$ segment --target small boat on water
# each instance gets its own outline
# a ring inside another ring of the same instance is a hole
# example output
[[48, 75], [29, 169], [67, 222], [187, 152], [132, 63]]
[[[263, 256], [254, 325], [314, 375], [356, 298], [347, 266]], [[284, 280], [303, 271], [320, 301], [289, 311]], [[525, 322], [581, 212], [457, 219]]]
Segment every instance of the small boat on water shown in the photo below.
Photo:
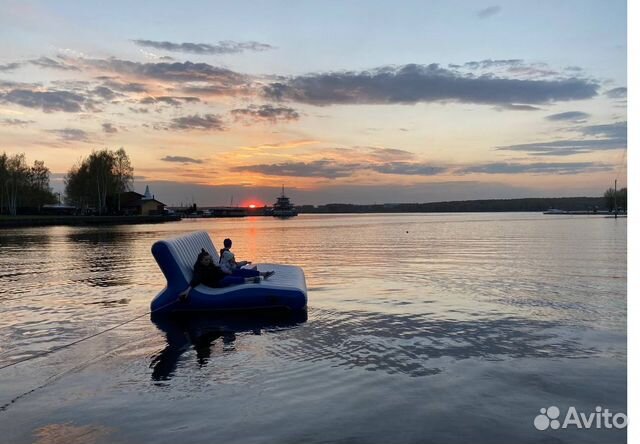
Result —
[[193, 267], [202, 248], [209, 252], [216, 264], [219, 260], [218, 252], [207, 232], [196, 232], [173, 238], [159, 241], [153, 244], [151, 251], [167, 280], [166, 287], [151, 301], [151, 309], [154, 313], [200, 311], [236, 311], [274, 309], [284, 309], [292, 311], [306, 310], [307, 301], [307, 289], [303, 270], [298, 266], [275, 264], [257, 264], [258, 271], [276, 271], [269, 280], [263, 280], [258, 283], [248, 283], [220, 288], [213, 288], [202, 285], [198, 285], [190, 291], [188, 300], [183, 302], [178, 300], [178, 296], [189, 284], [193, 276]]
[[278, 197], [276, 203], [274, 204], [272, 214], [274, 217], [285, 218], [293, 217], [298, 215], [298, 213], [294, 206], [290, 201], [289, 197], [286, 196], [284, 192], [284, 184], [282, 187], [282, 193], [280, 197]]

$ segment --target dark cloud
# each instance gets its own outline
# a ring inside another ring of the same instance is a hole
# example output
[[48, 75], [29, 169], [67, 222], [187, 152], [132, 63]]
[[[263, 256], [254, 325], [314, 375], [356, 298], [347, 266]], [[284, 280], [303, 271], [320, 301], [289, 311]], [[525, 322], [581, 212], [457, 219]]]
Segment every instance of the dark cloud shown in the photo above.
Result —
[[110, 134], [117, 133], [118, 131], [117, 127], [115, 127], [112, 123], [104, 122], [106, 123], [102, 123], [102, 130], [106, 133]]
[[218, 115], [210, 114], [201, 115], [195, 114], [196, 115], [191, 115], [172, 119], [170, 125], [165, 129], [182, 130], [201, 130], [222, 131], [225, 129], [223, 120]]
[[133, 93], [142, 93], [147, 92], [147, 88], [144, 84], [140, 83], [132, 82], [125, 82], [106, 76], [102, 76], [97, 78], [104, 81], [104, 86], [116, 91], [126, 93], [132, 92]]
[[503, 110], [524, 111], [538, 111], [542, 109], [542, 108], [537, 107], [529, 105], [515, 104], [504, 104], [506, 105], [501, 105], [496, 108], [499, 110]]
[[188, 83], [180, 85], [180, 91], [185, 94], [205, 96], [229, 96], [250, 95], [255, 94], [255, 90], [250, 83], [243, 84], [231, 85], [223, 82], [219, 82], [216, 84], [209, 84], [201, 82], [195, 83]]
[[203, 164], [203, 160], [199, 159], [195, 159], [190, 157], [180, 156], [166, 156], [160, 159], [160, 160], [168, 162], [187, 163]]
[[390, 162], [378, 164], [341, 162], [333, 159], [323, 159], [309, 162], [287, 162], [275, 164], [258, 164], [234, 167], [231, 171], [242, 172], [251, 172], [271, 176], [314, 177], [333, 179], [352, 176], [355, 172], [369, 170], [383, 174], [413, 176], [431, 176], [447, 174], [464, 175], [473, 173], [494, 174], [572, 174], [587, 172], [608, 171], [612, 169], [612, 165], [590, 162], [542, 163], [519, 163], [501, 162], [480, 164], [454, 169], [418, 162]]
[[486, 59], [479, 61], [472, 61], [466, 62], [462, 65], [452, 64], [447, 65], [451, 68], [465, 68], [474, 70], [481, 69], [501, 68], [506, 67], [521, 66], [525, 63], [523, 59]]
[[513, 79], [552, 79], [561, 77], [561, 73], [552, 69], [545, 63], [527, 63], [522, 59], [486, 59], [478, 61], [470, 61], [463, 64], [449, 64], [448, 67], [457, 70], [467, 70], [485, 72], [484, 74], [494, 78], [500, 74], [508, 76]]
[[366, 151], [366, 155], [373, 157], [375, 160], [383, 162], [390, 162], [405, 161], [414, 158], [415, 154], [411, 152], [401, 149], [391, 148], [369, 147]]
[[591, 81], [576, 78], [549, 80], [528, 80], [487, 76], [462, 75], [454, 71], [443, 68], [436, 64], [426, 65], [412, 65], [397, 67], [385, 67], [363, 72], [333, 72], [294, 77], [282, 82], [276, 82], [264, 87], [264, 95], [271, 100], [286, 100], [321, 106], [336, 104], [414, 104], [420, 102], [454, 101], [458, 102], [501, 105], [517, 104], [537, 104], [568, 100], [586, 99], [595, 96], [599, 85]]
[[164, 104], [178, 107], [185, 103], [195, 103], [200, 102], [200, 98], [189, 96], [185, 97], [175, 96], [161, 96], [155, 97], [151, 96], [147, 96], [139, 101], [139, 103], [147, 105], [152, 104]]
[[[286, 162], [275, 164], [261, 164], [241, 166], [232, 168], [232, 171], [248, 171], [273, 176], [316, 177], [320, 177], [332, 179], [350, 176], [359, 171], [373, 171], [383, 174], [418, 176], [431, 176], [445, 173], [447, 168], [435, 166], [427, 163], [398, 161], [384, 162], [379, 163], [369, 162], [364, 159], [352, 162], [347, 162], [330, 158], [306, 162]], [[352, 157], [357, 158], [358, 150], [346, 150], [351, 153]]]
[[607, 124], [594, 125], [583, 127], [578, 130], [585, 135], [606, 137], [607, 138], [614, 138], [622, 140], [626, 143], [627, 139], [627, 121], [618, 122]]
[[319, 177], [332, 179], [350, 176], [357, 169], [361, 167], [359, 163], [347, 164], [339, 163], [333, 160], [324, 159], [308, 162], [290, 162], [275, 164], [263, 164], [240, 166], [231, 168], [232, 171], [241, 172], [250, 172], [259, 173], [264, 175], [277, 176], [308, 177]]
[[44, 112], [49, 113], [58, 111], [69, 112], [95, 111], [95, 102], [86, 96], [75, 92], [56, 90], [45, 90], [13, 89], [4, 93], [0, 92], [0, 103], [10, 103], [19, 105], [30, 108], [40, 109]]
[[[40, 83], [33, 83], [17, 82], [8, 80], [4, 80], [0, 79], [0, 89], [29, 89], [38, 88], [42, 86]], [[0, 95], [2, 92], [0, 90]]]
[[13, 63], [1, 64], [0, 67], [0, 72], [11, 71], [12, 71], [21, 67], [22, 65], [21, 63], [15, 62], [11, 62]]
[[145, 114], [149, 112], [150, 111], [146, 108], [140, 107], [142, 108], [129, 107], [129, 110], [133, 112], [138, 114], [142, 113]]
[[627, 88], [625, 87], [619, 87], [607, 91], [604, 93], [607, 97], [617, 99], [626, 99], [627, 97]]
[[486, 18], [493, 16], [497, 14], [501, 11], [501, 7], [496, 5], [493, 5], [477, 11], [476, 16], [483, 19]]
[[626, 140], [614, 139], [591, 139], [587, 140], [558, 140], [545, 142], [521, 144], [499, 147], [496, 150], [505, 151], [516, 151], [525, 152], [530, 155], [561, 156], [565, 156], [589, 153], [597, 151], [621, 149], [626, 147]]
[[198, 54], [219, 55], [240, 53], [246, 51], [263, 51], [275, 48], [270, 45], [253, 41], [246, 42], [222, 41], [216, 44], [196, 43], [176, 43], [165, 41], [157, 41], [138, 39], [132, 41], [137, 45], [167, 51]]
[[[599, 151], [610, 150], [623, 149], [627, 147], [627, 136], [626, 132], [627, 126], [626, 122], [618, 122], [613, 124], [593, 125], [574, 129], [579, 132], [583, 137], [579, 139], [556, 140], [552, 141], [521, 144], [498, 147], [497, 150], [504, 151], [514, 151], [525, 152], [530, 155], [563, 156], [588, 153]], [[584, 136], [600, 138], [584, 139]]]
[[111, 100], [115, 98], [121, 94], [119, 94], [115, 93], [114, 91], [109, 88], [105, 86], [96, 86], [92, 91], [92, 93], [106, 100]]
[[497, 162], [471, 166], [458, 170], [458, 174], [480, 173], [487, 174], [559, 174], [563, 175], [603, 171], [609, 171], [613, 169], [612, 165], [592, 162], [577, 162], [555, 163], [532, 163], [528, 164], [520, 163]]
[[7, 126], [18, 126], [23, 127], [33, 123], [35, 123], [35, 121], [31, 120], [24, 120], [12, 118], [6, 118], [1, 121], [1, 124]]
[[545, 117], [546, 120], [553, 121], [584, 121], [591, 116], [587, 113], [576, 111], [571, 111], [567, 112], [553, 114]]
[[408, 175], [431, 176], [441, 174], [447, 171], [447, 168], [425, 164], [406, 162], [391, 162], [386, 164], [376, 165], [372, 165], [370, 168], [375, 171], [380, 173], [387, 174]]
[[88, 91], [92, 84], [89, 81], [66, 79], [64, 80], [52, 80], [49, 85], [50, 89], [62, 90], [76, 92], [80, 94], [84, 94], [90, 92]]
[[286, 107], [278, 107], [270, 105], [263, 105], [259, 106], [255, 105], [250, 105], [248, 108], [236, 109], [231, 110], [231, 113], [236, 120], [243, 120], [247, 122], [267, 122], [271, 123], [284, 122], [288, 122], [298, 120], [300, 116], [298, 112], [292, 108]]
[[62, 140], [66, 142], [76, 142], [74, 141], [88, 142], [89, 140], [88, 133], [83, 130], [74, 128], [63, 128], [65, 129], [46, 130], [50, 133], [55, 134]]
[[530, 155], [564, 156], [589, 153], [600, 151], [626, 149], [626, 141], [615, 139], [593, 139], [591, 140], [579, 140], [553, 141], [545, 143], [516, 145], [509, 147], [509, 151], [523, 151]]
[[555, 70], [549, 68], [544, 64], [538, 64], [536, 65], [514, 66], [508, 68], [506, 71], [509, 75], [514, 76], [518, 78], [529, 79], [540, 79], [551, 78], [559, 76], [559, 72]]
[[[177, 92], [190, 96], [232, 96], [257, 95], [259, 91], [253, 77], [232, 71], [226, 68], [218, 67], [206, 63], [180, 62], [154, 62], [144, 63], [111, 58], [107, 59], [76, 59], [74, 63], [92, 70], [98, 70], [108, 75], [97, 77], [105, 80], [105, 86], [124, 92], [144, 92], [148, 90], [145, 84], [154, 84], [158, 81], [174, 84], [166, 88], [171, 93]], [[110, 76], [117, 75], [117, 80]]]
[[37, 66], [43, 68], [54, 69], [66, 71], [79, 71], [79, 68], [75, 66], [46, 57], [41, 57], [37, 59], [31, 60], [30, 59], [29, 63]]
[[248, 81], [248, 77], [225, 68], [217, 67], [204, 63], [194, 63], [189, 61], [169, 63], [165, 62], [155, 63], [141, 63], [113, 58], [108, 59], [79, 59], [78, 62], [103, 71], [143, 78], [176, 82], [200, 82], [211, 83], [215, 85], [231, 87], [243, 84]]

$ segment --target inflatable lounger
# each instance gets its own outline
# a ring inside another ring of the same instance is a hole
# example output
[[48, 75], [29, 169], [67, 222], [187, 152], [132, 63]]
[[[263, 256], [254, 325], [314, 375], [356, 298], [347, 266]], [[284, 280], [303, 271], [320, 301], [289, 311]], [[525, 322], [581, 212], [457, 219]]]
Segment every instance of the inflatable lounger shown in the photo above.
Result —
[[276, 271], [275, 275], [258, 283], [235, 285], [222, 288], [213, 288], [202, 285], [198, 285], [190, 291], [188, 300], [175, 302], [182, 291], [186, 289], [193, 276], [193, 266], [202, 247], [210, 253], [216, 264], [219, 260], [219, 255], [207, 232], [196, 232], [170, 239], [155, 242], [152, 247], [152, 253], [167, 280], [167, 286], [151, 301], [151, 310], [155, 312], [190, 311], [243, 310], [283, 308], [294, 310], [305, 310], [307, 302], [307, 291], [303, 270], [296, 266], [272, 264], [258, 264], [258, 271]]

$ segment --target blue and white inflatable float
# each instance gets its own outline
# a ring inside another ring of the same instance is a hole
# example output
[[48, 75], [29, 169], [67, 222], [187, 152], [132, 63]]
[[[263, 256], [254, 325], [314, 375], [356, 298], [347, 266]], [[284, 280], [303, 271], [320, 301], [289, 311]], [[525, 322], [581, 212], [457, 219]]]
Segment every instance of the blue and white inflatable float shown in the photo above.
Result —
[[151, 310], [155, 313], [179, 311], [205, 311], [273, 309], [286, 309], [294, 311], [305, 310], [307, 303], [307, 289], [303, 270], [296, 266], [273, 264], [257, 264], [259, 271], [276, 271], [275, 275], [258, 283], [243, 284], [220, 288], [215, 288], [199, 285], [190, 291], [188, 300], [184, 302], [176, 302], [181, 292], [186, 289], [193, 276], [193, 267], [202, 248], [208, 251], [216, 264], [219, 258], [218, 252], [207, 232], [195, 232], [185, 235], [155, 242], [152, 247], [152, 253], [167, 280], [167, 286], [151, 301]]

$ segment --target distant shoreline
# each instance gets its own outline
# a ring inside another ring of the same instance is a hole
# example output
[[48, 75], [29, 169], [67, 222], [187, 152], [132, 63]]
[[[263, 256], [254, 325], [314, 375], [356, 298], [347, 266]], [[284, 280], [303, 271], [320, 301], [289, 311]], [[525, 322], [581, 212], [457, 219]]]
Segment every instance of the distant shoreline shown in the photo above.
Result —
[[[380, 214], [403, 213], [470, 213], [493, 212], [543, 212], [553, 209], [565, 211], [566, 214], [601, 215], [609, 214], [604, 197], [567, 197], [559, 198], [487, 199], [483, 200], [447, 201], [426, 203], [360, 204], [345, 204], [337, 203], [314, 206], [310, 205], [295, 206], [299, 214]], [[0, 228], [30, 227], [63, 225], [78, 226], [101, 225], [120, 225], [173, 222], [189, 215], [172, 214], [170, 215], [138, 216], [78, 216], [56, 215], [34, 215], [0, 216]], [[263, 213], [263, 208], [247, 208], [246, 216], [271, 216]], [[216, 208], [214, 207], [199, 207], [203, 208]]]
[[317, 206], [302, 205], [295, 208], [301, 213], [440, 213], [463, 212], [542, 212], [552, 209], [567, 211], [591, 212], [607, 210], [605, 197], [564, 197], [562, 198], [531, 198], [509, 199], [493, 199], [420, 203], [375, 204], [371, 205], [341, 204], [337, 203]]

